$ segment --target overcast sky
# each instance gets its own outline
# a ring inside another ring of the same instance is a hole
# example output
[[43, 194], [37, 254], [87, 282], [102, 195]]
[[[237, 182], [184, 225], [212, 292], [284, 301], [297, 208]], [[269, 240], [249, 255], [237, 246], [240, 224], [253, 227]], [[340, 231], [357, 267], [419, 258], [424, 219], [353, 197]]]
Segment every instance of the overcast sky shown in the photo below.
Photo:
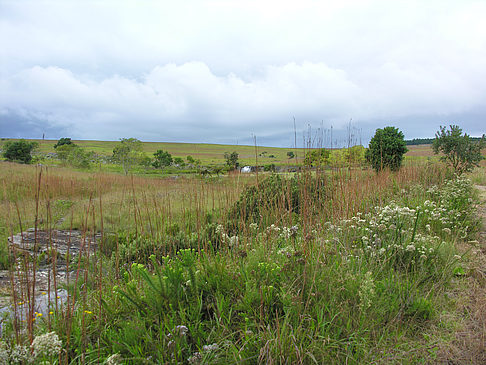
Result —
[[135, 137], [145, 141], [169, 141], [244, 144], [255, 135], [259, 144], [289, 147], [294, 145], [294, 116], [297, 130], [297, 144], [302, 146], [304, 132], [314, 134], [318, 128], [328, 131], [333, 126], [334, 139], [343, 139], [350, 120], [355, 136], [365, 144], [377, 128], [393, 125], [402, 130], [406, 138], [433, 137], [440, 125], [458, 124], [471, 135], [486, 133], [486, 1], [448, 0], [318, 1], [219, 0], [55, 1], [0, 0], [0, 137], [59, 138], [114, 140], [124, 137]]

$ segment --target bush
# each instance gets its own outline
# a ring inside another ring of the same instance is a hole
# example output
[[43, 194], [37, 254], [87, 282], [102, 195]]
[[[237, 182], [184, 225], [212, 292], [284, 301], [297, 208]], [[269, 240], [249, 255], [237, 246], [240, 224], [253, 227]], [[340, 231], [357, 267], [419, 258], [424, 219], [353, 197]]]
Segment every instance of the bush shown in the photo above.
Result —
[[56, 149], [61, 146], [68, 145], [72, 145], [72, 146], [76, 145], [72, 142], [71, 138], [62, 138], [58, 140], [58, 141], [54, 146], [55, 150]]
[[367, 160], [377, 172], [388, 167], [391, 171], [396, 171], [402, 166], [403, 156], [407, 151], [403, 133], [396, 128], [390, 126], [383, 129], [377, 129], [375, 135], [371, 140], [365, 156]]
[[485, 135], [479, 141], [475, 142], [466, 134], [462, 135], [462, 129], [456, 125], [451, 125], [450, 130], [446, 130], [446, 127], [440, 127], [440, 131], [436, 133], [436, 137], [432, 145], [435, 155], [440, 152], [444, 154], [441, 159], [453, 167], [454, 171], [459, 174], [472, 171], [475, 166], [479, 166], [479, 162], [484, 158], [481, 154], [481, 150], [485, 145]]
[[38, 146], [38, 142], [28, 142], [22, 139], [14, 142], [10, 141], [5, 144], [5, 149], [3, 155], [7, 160], [12, 161], [28, 164], [32, 161], [32, 157], [31, 152]]
[[154, 162], [151, 164], [156, 168], [160, 168], [169, 166], [173, 163], [173, 159], [171, 154], [168, 151], [158, 150], [154, 153]]
[[285, 179], [276, 174], [273, 174], [266, 178], [257, 186], [249, 186], [245, 188], [240, 197], [230, 211], [230, 218], [237, 219], [241, 219], [246, 222], [260, 222], [263, 217], [268, 216], [272, 218], [278, 217], [281, 218], [281, 212], [285, 211], [298, 214], [302, 212], [304, 200], [307, 199], [312, 202], [313, 206], [317, 207], [324, 201], [325, 191], [325, 180], [320, 176], [313, 177], [309, 174], [296, 175], [290, 179]]

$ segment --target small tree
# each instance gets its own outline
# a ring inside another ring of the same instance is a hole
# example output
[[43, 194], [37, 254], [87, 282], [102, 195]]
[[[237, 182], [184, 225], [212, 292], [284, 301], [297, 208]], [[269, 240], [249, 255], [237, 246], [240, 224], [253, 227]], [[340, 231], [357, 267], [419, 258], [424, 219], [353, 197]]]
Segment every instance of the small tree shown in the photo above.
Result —
[[330, 163], [329, 162], [330, 152], [328, 149], [322, 148], [320, 149], [315, 149], [307, 152], [304, 159], [304, 164], [308, 166], [321, 165]]
[[57, 147], [56, 150], [57, 157], [65, 164], [68, 164], [75, 167], [84, 168], [90, 168], [91, 161], [95, 159], [95, 155], [93, 151], [87, 152], [82, 148], [72, 143], [70, 144], [63, 144]]
[[72, 142], [71, 138], [62, 138], [58, 140], [58, 141], [54, 146], [55, 150], [56, 149], [61, 146], [68, 145], [72, 145], [72, 146], [76, 145]]
[[226, 163], [229, 168], [234, 170], [238, 168], [239, 164], [238, 160], [239, 156], [237, 152], [235, 151], [230, 154], [229, 152], [225, 152], [224, 155], [224, 157], [226, 161]]
[[3, 156], [8, 160], [27, 164], [32, 161], [32, 153], [34, 149], [38, 147], [38, 142], [28, 142], [22, 139], [18, 141], [9, 141], [5, 143], [4, 148]]
[[118, 145], [114, 148], [113, 153], [113, 160], [116, 162], [121, 164], [126, 175], [128, 172], [133, 165], [139, 164], [143, 157], [142, 148], [142, 142], [135, 138], [123, 138]]
[[436, 134], [432, 146], [433, 150], [435, 154], [442, 153], [441, 160], [452, 166], [456, 173], [460, 174], [471, 171], [473, 170], [475, 166], [479, 166], [479, 162], [484, 158], [481, 154], [481, 149], [485, 147], [485, 135], [477, 142], [473, 141], [466, 133], [462, 136], [462, 129], [456, 125], [449, 125], [450, 130], [446, 130], [446, 127], [440, 126], [440, 130]]
[[391, 126], [381, 129], [377, 129], [375, 134], [370, 143], [365, 155], [366, 159], [377, 172], [383, 169], [388, 168], [393, 171], [397, 171], [401, 167], [404, 155], [407, 151], [403, 133], [396, 128]]
[[295, 156], [294, 152], [290, 151], [286, 153], [288, 154], [287, 155], [289, 159], [291, 159], [295, 157]]
[[164, 167], [169, 166], [172, 164], [173, 160], [172, 156], [169, 152], [161, 150], [157, 150], [154, 154], [154, 159], [153, 166], [156, 168], [160, 168]]
[[186, 157], [187, 160], [189, 164], [193, 164], [195, 163], [195, 159], [191, 156], [190, 155]]
[[175, 164], [181, 167], [184, 167], [185, 165], [184, 159], [180, 157], [175, 157], [174, 160], [174, 164]]

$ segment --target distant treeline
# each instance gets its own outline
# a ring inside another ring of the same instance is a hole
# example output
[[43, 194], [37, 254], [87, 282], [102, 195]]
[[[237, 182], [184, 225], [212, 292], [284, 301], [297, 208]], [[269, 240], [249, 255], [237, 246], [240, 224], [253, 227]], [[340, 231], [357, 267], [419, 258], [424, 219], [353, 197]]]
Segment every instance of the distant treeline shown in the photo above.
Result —
[[[405, 140], [407, 146], [408, 145], [417, 145], [432, 144], [435, 138], [414, 138], [416, 139], [409, 140]], [[481, 140], [481, 137], [470, 137], [470, 139], [474, 141], [478, 141]]]

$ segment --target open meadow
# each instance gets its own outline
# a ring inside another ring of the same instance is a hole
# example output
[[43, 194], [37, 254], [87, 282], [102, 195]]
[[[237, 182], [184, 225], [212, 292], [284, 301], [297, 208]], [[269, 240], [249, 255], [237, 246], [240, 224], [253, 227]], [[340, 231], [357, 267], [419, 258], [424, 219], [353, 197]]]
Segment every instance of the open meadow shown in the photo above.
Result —
[[[485, 165], [467, 177], [455, 176], [423, 147], [411, 147], [404, 166], [398, 172], [382, 171], [378, 173], [364, 166], [344, 168], [304, 168], [295, 174], [233, 173], [217, 176], [192, 175], [160, 177], [114, 173], [95, 168], [87, 170], [45, 165], [22, 165], [0, 161], [0, 308], [1, 323], [0, 364], [48, 361], [55, 364], [234, 364], [296, 364], [431, 363], [458, 360], [455, 335], [469, 320], [458, 311], [471, 285], [481, 284], [480, 247], [481, 216], [476, 213], [479, 196], [472, 183], [484, 185]], [[226, 146], [187, 148], [183, 145], [163, 146], [172, 153], [188, 154], [220, 163]], [[485, 357], [481, 342], [466, 345], [469, 363], [479, 363]], [[264, 149], [286, 160], [286, 149]], [[114, 148], [106, 142], [99, 145], [100, 154]], [[148, 153], [160, 146], [143, 144]], [[40, 149], [49, 152], [49, 147], [41, 143]], [[85, 142], [94, 150], [95, 142]]]

